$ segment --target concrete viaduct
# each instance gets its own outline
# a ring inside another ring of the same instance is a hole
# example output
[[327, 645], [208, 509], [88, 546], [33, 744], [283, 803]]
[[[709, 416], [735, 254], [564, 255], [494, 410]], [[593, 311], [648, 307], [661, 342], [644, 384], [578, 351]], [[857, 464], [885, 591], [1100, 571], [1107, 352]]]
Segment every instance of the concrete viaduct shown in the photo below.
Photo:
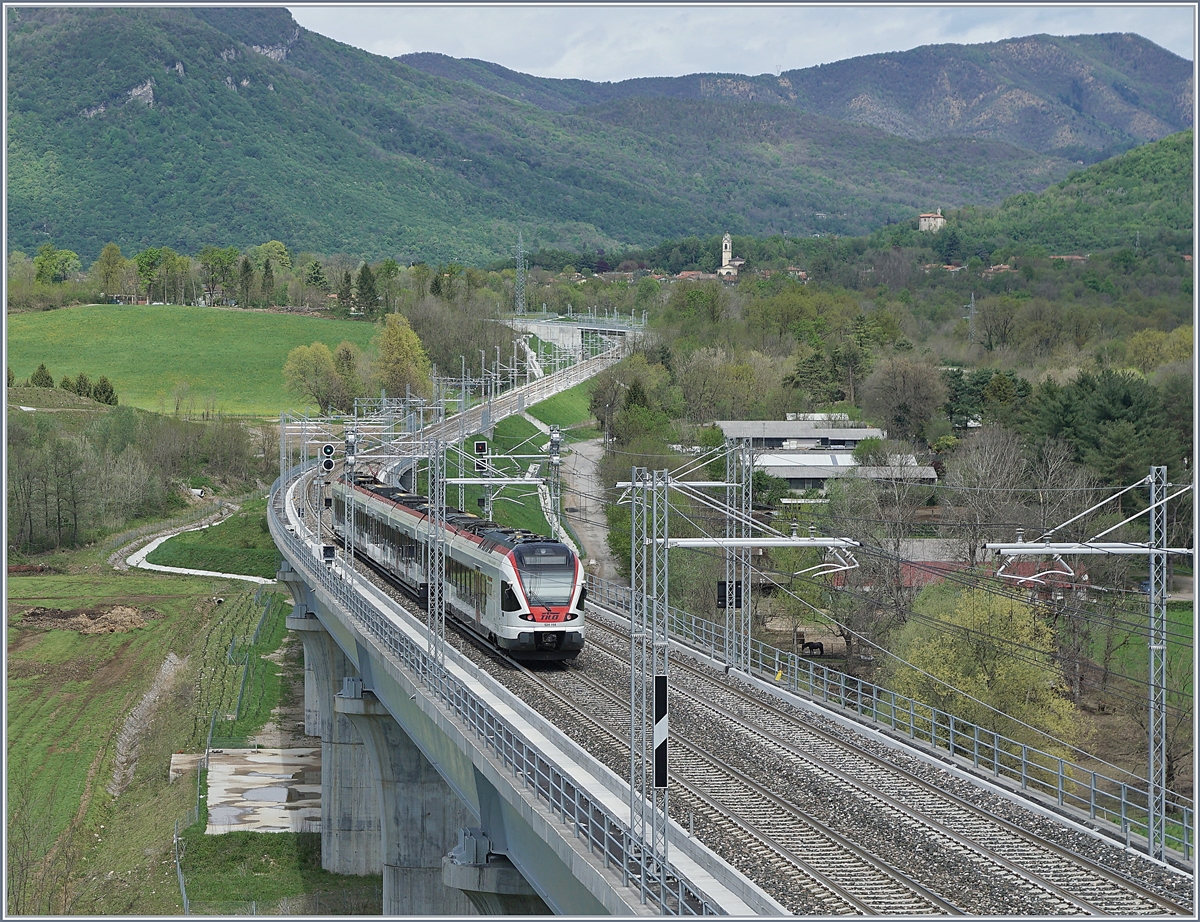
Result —
[[[424, 624], [359, 575], [322, 559], [321, 537], [309, 530], [300, 508], [304, 480], [315, 473], [315, 460], [284, 474], [273, 487], [268, 522], [284, 560], [278, 575], [295, 602], [286, 624], [302, 638], [305, 661], [305, 732], [322, 739], [322, 867], [343, 874], [383, 874], [383, 915], [495, 914], [646, 915], [679, 914], [783, 915], [786, 910], [679, 827], [674, 828], [668, 868], [653, 866], [630, 822], [628, 780], [619, 777], [448, 645], [439, 653], [431, 646]], [[477, 406], [470, 420], [447, 419], [445, 435], [476, 434], [506, 415], [600, 370], [620, 358], [616, 351], [555, 376], [549, 376], [494, 402], [486, 417]]]

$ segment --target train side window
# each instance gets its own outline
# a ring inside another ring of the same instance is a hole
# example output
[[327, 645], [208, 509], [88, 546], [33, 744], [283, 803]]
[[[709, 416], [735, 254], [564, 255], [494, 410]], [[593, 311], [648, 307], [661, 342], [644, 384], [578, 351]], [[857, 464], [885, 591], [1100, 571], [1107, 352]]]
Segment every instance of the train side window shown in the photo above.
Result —
[[519, 601], [510, 584], [506, 581], [501, 581], [501, 607], [503, 611], [508, 612], [520, 610], [521, 606]]

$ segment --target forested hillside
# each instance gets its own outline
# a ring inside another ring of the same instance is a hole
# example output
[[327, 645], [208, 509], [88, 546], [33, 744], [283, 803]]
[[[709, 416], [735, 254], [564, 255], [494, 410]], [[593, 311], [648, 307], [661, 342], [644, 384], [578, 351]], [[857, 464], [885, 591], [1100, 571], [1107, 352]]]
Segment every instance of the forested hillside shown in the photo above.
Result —
[[[664, 90], [671, 81], [638, 81], [615, 93], [571, 81], [569, 108], [507, 97], [511, 74], [499, 86], [432, 74], [337, 43], [298, 27], [284, 9], [16, 8], [8, 10], [8, 228], [10, 247], [32, 252], [48, 240], [90, 262], [109, 240], [131, 253], [151, 244], [193, 253], [208, 245], [247, 247], [274, 238], [296, 249], [374, 259], [483, 262], [509, 255], [519, 229], [531, 248], [595, 249], [651, 246], [664, 239], [724, 230], [751, 235], [861, 234], [924, 209], [999, 202], [1014, 193], [1042, 188], [1068, 175], [1073, 161], [1013, 144], [1003, 134], [946, 141], [918, 132], [893, 133], [828, 117], [764, 95], [711, 87], [686, 99]], [[1153, 136], [1170, 115], [1156, 100], [1175, 86], [1172, 67], [1155, 65], [1127, 84], [1145, 101], [1142, 136], [1104, 127], [1103, 144], [1126, 145]], [[532, 78], [517, 82], [545, 95], [547, 83]], [[1150, 46], [1138, 61], [1166, 54]], [[1088, 124], [1110, 123], [1081, 111]]]

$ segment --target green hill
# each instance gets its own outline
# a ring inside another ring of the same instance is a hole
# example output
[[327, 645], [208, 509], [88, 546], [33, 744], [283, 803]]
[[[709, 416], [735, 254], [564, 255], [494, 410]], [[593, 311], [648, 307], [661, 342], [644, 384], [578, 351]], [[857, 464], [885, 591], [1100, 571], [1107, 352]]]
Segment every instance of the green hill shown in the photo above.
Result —
[[[519, 228], [529, 248], [617, 249], [695, 234], [861, 234], [931, 207], [997, 202], [1017, 192], [1039, 189], [1068, 175], [1072, 162], [994, 138], [902, 138], [870, 125], [854, 125], [736, 88], [764, 78], [661, 78], [602, 93], [578, 80], [554, 107], [500, 94], [512, 80], [489, 66], [474, 67], [478, 80], [436, 75], [343, 45], [298, 27], [285, 9], [15, 8], [8, 10], [8, 246], [31, 253], [46, 241], [78, 252], [87, 265], [110, 240], [129, 254], [152, 244], [194, 254], [207, 244], [247, 246], [278, 238], [294, 250], [480, 264], [509, 255]], [[522, 78], [531, 91], [549, 94], [545, 81]], [[695, 99], [670, 90], [700, 86]], [[482, 86], [484, 71], [500, 83]]]
[[1083, 253], [1140, 244], [1164, 243], [1190, 253], [1193, 233], [1194, 133], [1191, 129], [1083, 169], [1040, 193], [1014, 195], [995, 208], [969, 208], [950, 213], [947, 228], [957, 229], [967, 240], [991, 240], [996, 247], [1011, 244], [1037, 244], [1054, 253]]
[[102, 374], [110, 379], [123, 405], [172, 412], [178, 391], [185, 409], [200, 414], [210, 403], [219, 413], [275, 415], [286, 409], [303, 410], [283, 388], [282, 369], [289, 350], [318, 340], [334, 348], [345, 339], [366, 348], [377, 329], [373, 325], [358, 322], [222, 309], [169, 306], [92, 305], [46, 312], [16, 314], [8, 316], [7, 361], [18, 381], [25, 379], [43, 362], [56, 380], [84, 372], [94, 381]]

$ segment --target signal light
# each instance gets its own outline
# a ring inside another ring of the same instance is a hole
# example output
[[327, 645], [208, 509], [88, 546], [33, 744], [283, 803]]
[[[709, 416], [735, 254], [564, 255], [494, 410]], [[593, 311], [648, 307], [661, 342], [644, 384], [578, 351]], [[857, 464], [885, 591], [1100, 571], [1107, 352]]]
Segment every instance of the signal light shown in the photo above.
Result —
[[333, 471], [334, 467], [334, 462], [331, 458], [327, 458], [322, 461], [321, 467], [323, 471], [328, 472]]
[[329, 458], [333, 456], [335, 451], [334, 445], [327, 443], [321, 447], [321, 453], [324, 457]]

